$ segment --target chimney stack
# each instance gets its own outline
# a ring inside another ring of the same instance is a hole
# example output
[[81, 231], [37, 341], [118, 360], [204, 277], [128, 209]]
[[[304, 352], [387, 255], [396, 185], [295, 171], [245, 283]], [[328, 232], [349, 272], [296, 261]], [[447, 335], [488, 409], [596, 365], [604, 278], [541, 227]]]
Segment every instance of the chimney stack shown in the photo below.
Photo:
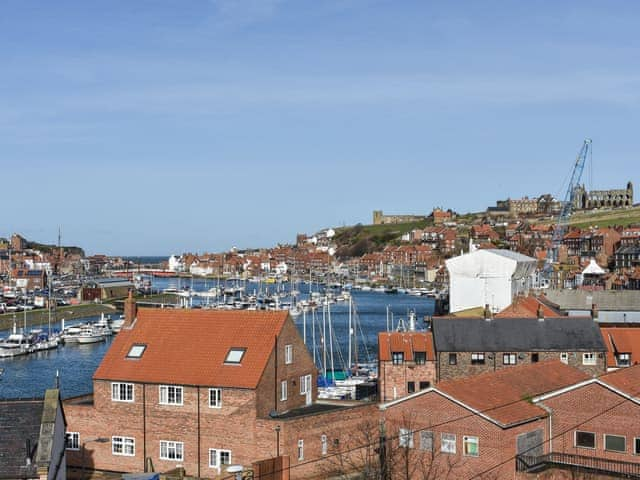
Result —
[[490, 321], [492, 318], [492, 313], [489, 304], [485, 304], [484, 313], [484, 318], [486, 321]]
[[125, 319], [124, 321], [123, 328], [131, 328], [136, 318], [137, 314], [137, 306], [132, 294], [132, 290], [129, 290], [128, 298], [124, 302], [124, 315]]
[[592, 302], [591, 315], [591, 316], [594, 321], [598, 321], [599, 316], [599, 312], [597, 304], [593, 303]]
[[543, 304], [539, 304], [537, 310], [537, 315], [538, 321], [544, 321], [544, 315], [542, 305]]

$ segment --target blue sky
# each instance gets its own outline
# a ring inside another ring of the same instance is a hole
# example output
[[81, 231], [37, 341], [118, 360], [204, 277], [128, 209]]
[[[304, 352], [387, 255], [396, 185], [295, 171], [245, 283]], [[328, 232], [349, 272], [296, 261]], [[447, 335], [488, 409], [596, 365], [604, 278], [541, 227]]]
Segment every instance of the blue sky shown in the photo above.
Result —
[[296, 232], [313, 232], [323, 227], [370, 222], [372, 209], [393, 213], [426, 213], [437, 205], [463, 212], [482, 210], [500, 198], [549, 193], [557, 195], [585, 136], [593, 139], [593, 188], [619, 188], [631, 180], [640, 187], [638, 134], [640, 94], [640, 5], [636, 2], [477, 1], [287, 0], [164, 0], [55, 1], [3, 0], [0, 4], [0, 194], [4, 200], [0, 236], [18, 232], [41, 241], [54, 241], [61, 224], [64, 243], [81, 245], [90, 253], [152, 255], [186, 251], [216, 251], [294, 241]]

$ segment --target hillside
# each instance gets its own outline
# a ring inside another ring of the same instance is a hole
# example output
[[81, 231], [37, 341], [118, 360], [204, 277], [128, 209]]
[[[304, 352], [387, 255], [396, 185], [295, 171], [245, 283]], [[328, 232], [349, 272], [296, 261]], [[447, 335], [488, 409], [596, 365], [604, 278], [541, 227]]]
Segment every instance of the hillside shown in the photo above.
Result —
[[337, 228], [335, 239], [337, 246], [336, 256], [341, 257], [351, 257], [358, 256], [378, 250], [388, 244], [392, 244], [400, 239], [401, 235], [415, 229], [423, 228], [433, 223], [429, 220], [396, 224], [366, 225], [358, 224], [354, 226]]
[[[586, 212], [578, 212], [572, 215], [569, 221], [569, 225], [580, 228], [587, 228], [591, 226], [606, 227], [617, 225], [620, 226], [627, 226], [636, 224], [640, 224], [640, 206], [629, 207], [629, 208], [610, 210], [597, 210]], [[557, 219], [547, 220], [539, 223], [555, 223]]]

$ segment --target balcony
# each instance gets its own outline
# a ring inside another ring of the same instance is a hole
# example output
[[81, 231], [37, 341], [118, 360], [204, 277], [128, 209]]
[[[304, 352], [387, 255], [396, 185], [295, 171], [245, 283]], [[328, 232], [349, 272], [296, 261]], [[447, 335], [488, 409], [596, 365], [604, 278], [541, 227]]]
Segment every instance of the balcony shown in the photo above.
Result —
[[560, 453], [550, 453], [539, 456], [521, 455], [516, 456], [516, 468], [517, 472], [532, 473], [540, 472], [552, 468], [605, 475], [613, 477], [631, 479], [640, 479], [640, 463], [625, 462], [595, 457]]

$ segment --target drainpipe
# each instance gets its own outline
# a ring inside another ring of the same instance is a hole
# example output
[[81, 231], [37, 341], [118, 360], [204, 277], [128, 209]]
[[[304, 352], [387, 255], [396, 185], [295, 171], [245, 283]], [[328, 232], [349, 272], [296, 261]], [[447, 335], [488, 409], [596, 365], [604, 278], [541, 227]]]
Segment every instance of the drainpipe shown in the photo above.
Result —
[[197, 466], [197, 477], [200, 478], [201, 474], [201, 444], [200, 421], [200, 386], [197, 386]]
[[278, 392], [278, 337], [279, 336], [275, 335], [275, 366], [274, 371], [275, 369], [274, 376], [274, 411], [278, 413], [278, 401], [279, 397]]
[[544, 409], [548, 414], [549, 422], [549, 441], [548, 439], [549, 447], [549, 453], [553, 453], [553, 441], [552, 420], [553, 410], [542, 403], [537, 403], [537, 405]]
[[146, 384], [144, 383], [142, 384], [143, 392], [143, 399], [142, 397], [143, 405], [143, 471], [147, 473], [147, 465], [146, 434]]

